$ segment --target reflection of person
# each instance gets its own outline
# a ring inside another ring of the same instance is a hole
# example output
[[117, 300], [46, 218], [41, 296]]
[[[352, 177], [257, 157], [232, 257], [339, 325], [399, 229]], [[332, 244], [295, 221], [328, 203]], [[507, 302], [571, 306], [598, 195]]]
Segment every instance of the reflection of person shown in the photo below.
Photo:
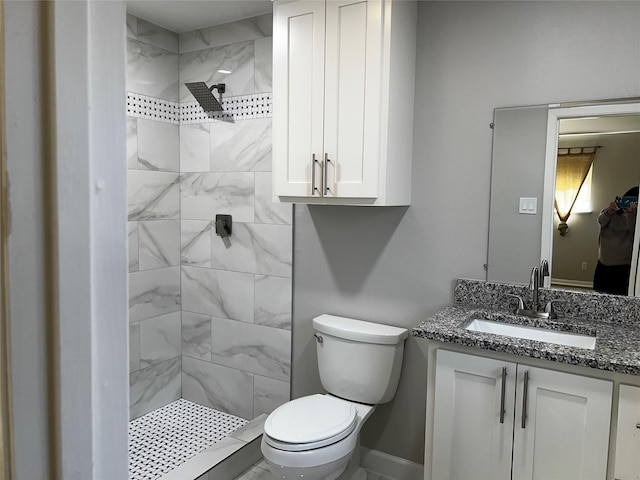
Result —
[[629, 207], [619, 208], [618, 202], [619, 196], [606, 208], [601, 211], [598, 220], [601, 227], [598, 242], [599, 254], [594, 276], [593, 288], [596, 292], [624, 295], [628, 294], [629, 279], [638, 203], [637, 200], [639, 188], [636, 186], [625, 192], [624, 197], [635, 197], [636, 202], [630, 202]]

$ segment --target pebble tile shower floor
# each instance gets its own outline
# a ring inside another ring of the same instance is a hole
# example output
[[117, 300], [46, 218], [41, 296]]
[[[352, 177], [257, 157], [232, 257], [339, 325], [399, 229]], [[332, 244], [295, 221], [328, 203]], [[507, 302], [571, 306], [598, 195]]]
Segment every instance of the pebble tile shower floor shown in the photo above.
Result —
[[129, 479], [134, 480], [155, 480], [184, 462], [246, 424], [247, 420], [181, 399], [129, 422]]

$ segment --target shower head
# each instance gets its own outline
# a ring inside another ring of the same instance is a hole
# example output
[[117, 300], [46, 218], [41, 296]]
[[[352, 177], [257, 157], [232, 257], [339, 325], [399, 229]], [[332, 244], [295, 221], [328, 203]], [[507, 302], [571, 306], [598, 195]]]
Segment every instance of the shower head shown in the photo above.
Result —
[[222, 83], [208, 87], [205, 82], [194, 82], [190, 83], [185, 83], [186, 86], [205, 112], [222, 112], [223, 109], [220, 103], [212, 93], [213, 89], [217, 89], [220, 94], [225, 92], [225, 84]]

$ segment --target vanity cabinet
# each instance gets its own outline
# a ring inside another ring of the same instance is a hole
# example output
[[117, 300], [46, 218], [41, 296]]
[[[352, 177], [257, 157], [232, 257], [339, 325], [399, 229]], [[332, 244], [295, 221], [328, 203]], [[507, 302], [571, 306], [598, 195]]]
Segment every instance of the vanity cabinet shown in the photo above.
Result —
[[273, 189], [275, 201], [307, 203], [370, 205], [406, 205], [410, 203], [416, 27], [416, 2], [383, 0], [280, 1], [274, 3], [273, 66]]
[[615, 466], [614, 478], [617, 480], [637, 480], [640, 476], [640, 387], [627, 385], [620, 385], [616, 441]]
[[431, 478], [440, 480], [477, 478], [498, 480], [551, 479], [606, 479], [612, 397], [612, 382], [515, 363], [439, 349], [436, 356], [433, 425], [431, 446], [432, 458]]

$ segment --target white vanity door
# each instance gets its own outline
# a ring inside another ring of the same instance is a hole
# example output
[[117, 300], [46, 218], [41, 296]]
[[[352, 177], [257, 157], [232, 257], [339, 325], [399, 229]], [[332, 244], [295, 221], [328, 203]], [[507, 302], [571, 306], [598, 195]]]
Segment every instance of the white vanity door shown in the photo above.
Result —
[[322, 172], [318, 166], [323, 154], [325, 27], [325, 1], [278, 2], [274, 4], [273, 77], [274, 113], [273, 120], [273, 166], [274, 194], [304, 197], [320, 196], [312, 187], [319, 188]]
[[[606, 479], [612, 395], [612, 382], [532, 367], [518, 365], [513, 461], [513, 480], [550, 479], [574, 480]], [[524, 427], [522, 421], [524, 415], [525, 419]]]
[[614, 478], [618, 480], [634, 480], [640, 478], [640, 387], [621, 385], [620, 388], [616, 443], [615, 464]]
[[[511, 478], [511, 464], [514, 409], [514, 396], [516, 364], [443, 350], [438, 350], [437, 356], [432, 455], [432, 479], [478, 479], [507, 480]], [[501, 421], [500, 409], [504, 398], [504, 413]]]
[[[335, 0], [327, 2], [326, 23], [325, 104], [325, 173], [324, 196], [348, 198], [377, 198], [378, 186], [381, 126], [381, 77], [385, 74], [382, 70], [382, 46], [385, 33], [383, 22], [383, 2], [376, 0]], [[386, 8], [393, 8], [388, 3]]]

